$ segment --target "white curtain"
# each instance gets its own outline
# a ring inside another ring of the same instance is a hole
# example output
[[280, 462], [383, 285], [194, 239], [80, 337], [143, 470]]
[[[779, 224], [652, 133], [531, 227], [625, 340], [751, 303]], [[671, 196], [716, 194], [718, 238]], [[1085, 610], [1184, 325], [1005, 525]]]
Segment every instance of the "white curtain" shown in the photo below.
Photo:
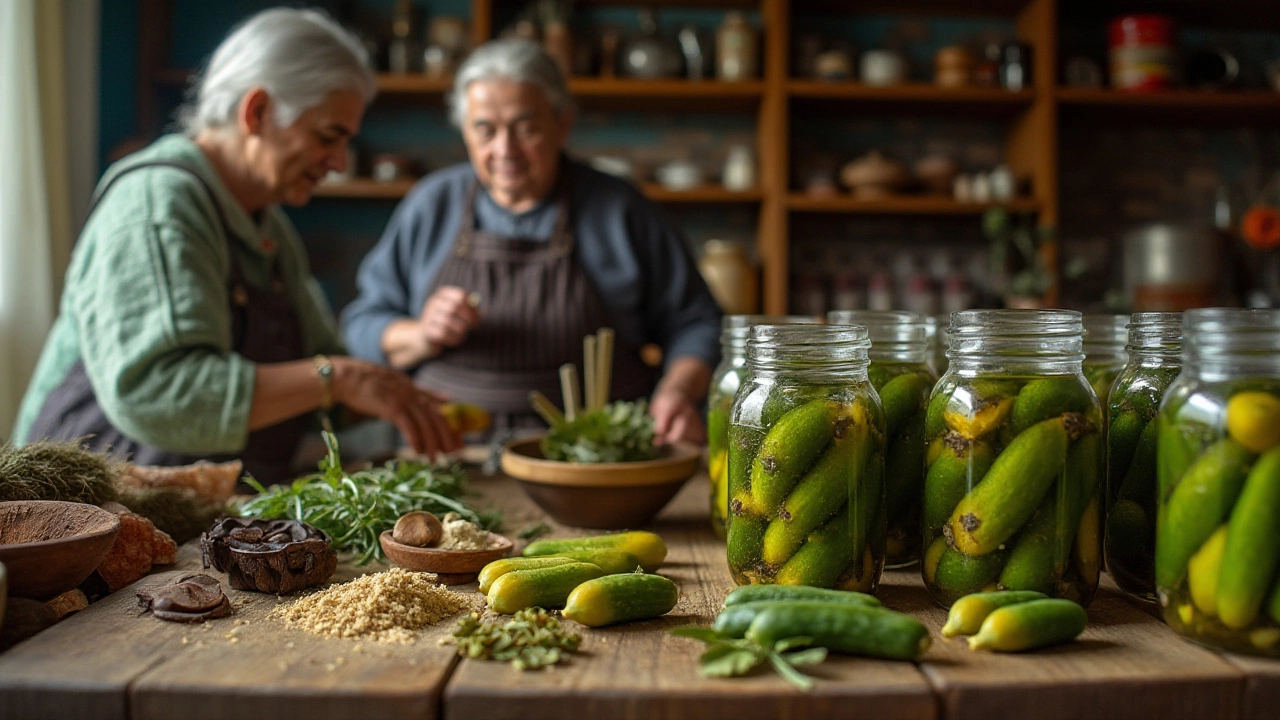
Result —
[[[10, 435], [17, 409], [55, 313], [60, 282], [71, 243], [71, 214], [67, 144], [66, 41], [64, 19], [85, 8], [73, 0], [71, 14], [65, 14], [63, 3], [44, 0], [6, 0], [0, 3], [0, 276], [0, 440]], [[96, 73], [96, 63], [89, 69]]]

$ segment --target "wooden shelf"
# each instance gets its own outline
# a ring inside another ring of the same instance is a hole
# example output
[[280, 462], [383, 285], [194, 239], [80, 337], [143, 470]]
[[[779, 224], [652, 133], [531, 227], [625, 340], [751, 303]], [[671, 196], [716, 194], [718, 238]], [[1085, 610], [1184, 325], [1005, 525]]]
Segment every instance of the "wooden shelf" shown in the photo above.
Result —
[[1032, 198], [1020, 198], [1000, 203], [963, 203], [946, 196], [906, 195], [874, 200], [861, 200], [848, 196], [824, 198], [815, 198], [802, 194], [793, 193], [787, 197], [787, 206], [792, 212], [900, 215], [978, 215], [993, 207], [1004, 207], [1017, 212], [1032, 212], [1040, 210], [1040, 203]]
[[384, 73], [379, 73], [376, 79], [378, 92], [390, 94], [441, 94], [446, 92], [453, 86], [453, 77], [435, 77], [417, 73], [396, 74]]
[[762, 81], [727, 82], [711, 79], [698, 81], [682, 79], [658, 79], [571, 77], [569, 81], [570, 92], [577, 97], [610, 97], [617, 98], [634, 97], [657, 98], [759, 98], [763, 95], [764, 85]]
[[[762, 190], [740, 191], [731, 191], [717, 185], [705, 185], [685, 191], [670, 190], [654, 183], [641, 184], [642, 192], [653, 201], [668, 203], [748, 203], [762, 201], [764, 194]], [[403, 198], [416, 182], [417, 178], [386, 182], [379, 182], [369, 178], [358, 178], [350, 181], [325, 183], [318, 186], [313, 194], [318, 198], [353, 199], [378, 199], [397, 200]]]
[[851, 103], [878, 103], [887, 111], [921, 109], [933, 112], [952, 110], [1001, 113], [1017, 112], [1029, 106], [1035, 98], [1034, 90], [1011, 91], [996, 87], [974, 87], [948, 88], [926, 83], [910, 83], [888, 86], [870, 86], [852, 81], [835, 82], [797, 79], [788, 81], [786, 86], [789, 96], [794, 100]]
[[357, 178], [349, 181], [321, 183], [312, 194], [316, 197], [348, 199], [380, 199], [397, 200], [404, 197], [413, 185], [417, 182], [417, 178], [400, 180], [388, 182], [381, 182], [368, 178]]
[[1064, 110], [1086, 112], [1092, 114], [1113, 113], [1106, 118], [1116, 120], [1137, 119], [1148, 120], [1157, 119], [1231, 123], [1243, 120], [1257, 120], [1280, 119], [1280, 93], [1265, 90], [1213, 91], [1177, 89], [1159, 92], [1129, 92], [1098, 88], [1058, 88], [1056, 98]]

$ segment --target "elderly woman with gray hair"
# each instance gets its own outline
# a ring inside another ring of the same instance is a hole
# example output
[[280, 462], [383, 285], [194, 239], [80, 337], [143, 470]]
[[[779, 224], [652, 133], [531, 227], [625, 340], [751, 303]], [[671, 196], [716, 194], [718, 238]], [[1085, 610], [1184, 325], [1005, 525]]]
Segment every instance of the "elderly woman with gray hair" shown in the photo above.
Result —
[[[558, 66], [538, 45], [524, 40], [498, 40], [478, 47], [459, 69], [450, 100], [453, 121], [461, 130], [470, 162], [438, 171], [422, 180], [398, 207], [383, 237], [362, 264], [358, 274], [359, 297], [343, 314], [343, 334], [354, 354], [414, 373], [420, 384], [448, 387], [452, 396], [484, 406], [494, 414], [496, 427], [532, 424], [528, 398], [531, 389], [558, 397], [558, 366], [582, 359], [583, 337], [603, 326], [616, 328], [617, 350], [612, 396], [627, 399], [652, 396], [651, 409], [659, 442], [706, 439], [698, 408], [718, 357], [719, 309], [696, 270], [678, 230], [632, 186], [567, 157], [563, 151], [574, 119], [574, 106]], [[664, 375], [643, 363], [638, 350], [648, 342], [664, 348]]]
[[336, 325], [313, 279], [299, 238], [279, 204], [304, 205], [327, 172], [344, 168], [347, 143], [356, 133], [376, 85], [359, 42], [325, 15], [307, 10], [273, 9], [259, 13], [235, 29], [214, 52], [180, 119], [186, 132], [167, 136], [110, 167], [100, 182], [68, 270], [60, 311], [25, 397], [15, 432], [16, 441], [85, 438], [90, 448], [125, 455], [140, 464], [179, 465], [199, 459], [240, 457], [254, 477], [266, 483], [288, 479], [309, 415], [337, 404], [356, 414], [394, 421], [414, 449], [431, 454], [458, 449], [460, 441], [435, 408], [440, 396], [415, 386], [404, 375], [370, 362], [343, 357]]

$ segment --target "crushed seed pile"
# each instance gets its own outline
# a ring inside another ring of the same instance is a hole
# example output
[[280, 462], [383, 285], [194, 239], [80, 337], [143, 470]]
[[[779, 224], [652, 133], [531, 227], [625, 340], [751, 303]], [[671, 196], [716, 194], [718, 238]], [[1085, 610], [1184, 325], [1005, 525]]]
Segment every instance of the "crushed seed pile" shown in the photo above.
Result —
[[457, 512], [449, 512], [442, 517], [442, 535], [438, 547], [446, 549], [463, 549], [467, 550], [484, 549], [498, 546], [498, 541], [492, 534], [478, 527], [474, 524], [464, 519]]
[[415, 631], [473, 607], [470, 597], [449, 590], [436, 582], [437, 575], [393, 568], [387, 571], [366, 575], [301, 598], [274, 611], [273, 616], [282, 617], [286, 624], [315, 634], [343, 638], [365, 637], [380, 642], [410, 643], [416, 639]]

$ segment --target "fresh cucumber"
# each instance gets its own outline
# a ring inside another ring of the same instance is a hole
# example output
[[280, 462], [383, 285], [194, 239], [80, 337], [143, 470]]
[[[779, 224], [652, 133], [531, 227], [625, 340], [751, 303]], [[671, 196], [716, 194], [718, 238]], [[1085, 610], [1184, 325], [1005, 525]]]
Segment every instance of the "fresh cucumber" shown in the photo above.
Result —
[[598, 627], [623, 622], [658, 617], [671, 611], [677, 602], [679, 594], [676, 584], [669, 579], [658, 575], [638, 573], [626, 573], [605, 576], [587, 581], [579, 585], [569, 594], [563, 613], [565, 617], [590, 627]]
[[651, 532], [643, 531], [629, 531], [615, 534], [564, 539], [542, 540], [534, 542], [527, 546], [523, 552], [526, 557], [558, 555], [562, 553], [588, 549], [614, 549], [629, 552], [637, 558], [646, 572], [654, 572], [660, 567], [667, 554], [667, 548], [661, 537]]
[[512, 557], [492, 561], [481, 570], [478, 577], [478, 592], [487, 593], [495, 580], [505, 574], [519, 570], [533, 569], [568, 564], [575, 561], [565, 557]]
[[625, 573], [633, 573], [642, 565], [637, 557], [629, 551], [613, 548], [581, 548], [564, 550], [551, 555], [546, 555], [538, 557], [558, 557], [593, 564], [601, 568], [606, 575]]
[[599, 567], [588, 563], [572, 562], [568, 564], [509, 572], [494, 580], [487, 594], [488, 605], [495, 613], [510, 614], [529, 607], [562, 608], [573, 589], [585, 582], [605, 575]]
[[873, 596], [863, 593], [806, 586], [778, 585], [769, 585], [764, 584], [741, 586], [736, 588], [728, 593], [723, 604], [725, 608], [743, 604], [767, 601], [780, 601], [799, 600], [842, 603], [861, 605], [881, 606], [881, 602]]
[[969, 647], [974, 650], [991, 650], [1005, 652], [1017, 652], [1070, 641], [1083, 632], [1087, 624], [1087, 616], [1083, 607], [1073, 601], [1062, 599], [1037, 599], [998, 608], [985, 618], [978, 633], [969, 640]]
[[954, 637], [960, 635], [972, 635], [979, 631], [985, 619], [993, 612], [1002, 607], [1048, 597], [1044, 593], [1032, 591], [996, 591], [969, 594], [956, 600], [951, 606], [946, 623], [942, 629], [942, 634], [946, 637]]
[[772, 604], [758, 612], [744, 636], [766, 647], [772, 647], [779, 640], [801, 637], [810, 638], [810, 645], [825, 648], [833, 652], [899, 660], [914, 660], [930, 646], [930, 637], [927, 628], [914, 617], [878, 607], [806, 602], [781, 602]]

